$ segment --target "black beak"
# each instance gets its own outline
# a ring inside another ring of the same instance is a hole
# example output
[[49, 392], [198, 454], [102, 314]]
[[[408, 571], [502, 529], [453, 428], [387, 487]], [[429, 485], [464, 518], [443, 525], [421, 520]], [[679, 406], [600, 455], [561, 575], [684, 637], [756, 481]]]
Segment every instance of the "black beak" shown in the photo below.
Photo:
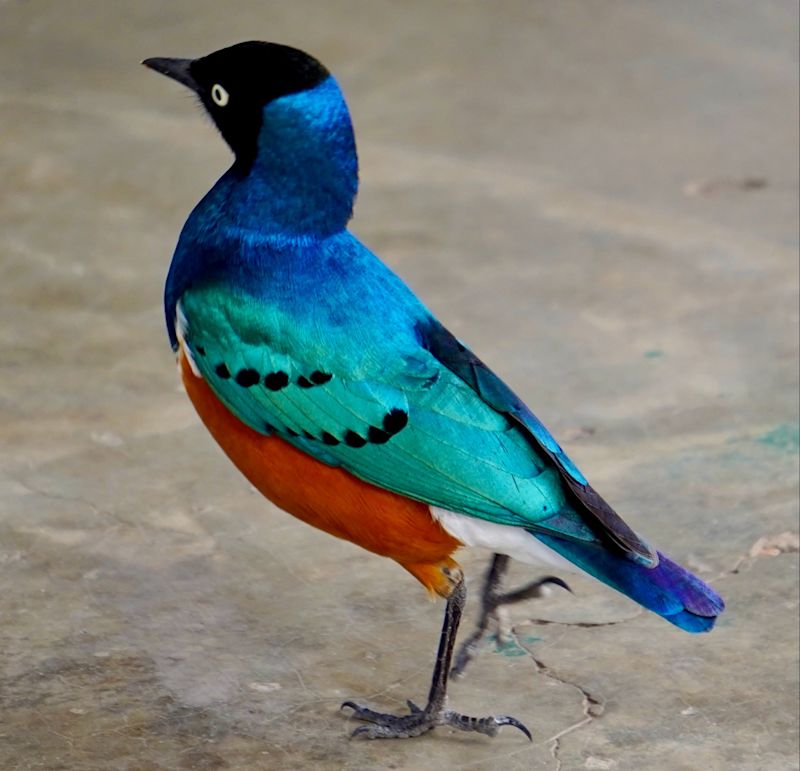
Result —
[[195, 92], [199, 91], [200, 86], [191, 74], [190, 70], [193, 60], [189, 59], [167, 58], [156, 57], [146, 59], [141, 63], [145, 66], [157, 72], [175, 80]]

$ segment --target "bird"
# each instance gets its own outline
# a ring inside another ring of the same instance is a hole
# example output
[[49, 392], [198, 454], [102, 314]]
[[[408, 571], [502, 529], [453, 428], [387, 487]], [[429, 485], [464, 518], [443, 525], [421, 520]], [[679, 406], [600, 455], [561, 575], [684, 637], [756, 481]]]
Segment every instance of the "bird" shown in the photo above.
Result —
[[[192, 90], [232, 151], [233, 163], [189, 214], [177, 242], [164, 289], [166, 325], [185, 391], [212, 437], [246, 478], [273, 504], [311, 525], [399, 563], [433, 595], [445, 599], [445, 613], [427, 702], [423, 708], [409, 700], [407, 715], [386, 714], [349, 700], [341, 706], [362, 723], [351, 735], [371, 739], [416, 737], [440, 725], [493, 737], [506, 725], [532, 737], [528, 727], [510, 715], [471, 717], [448, 708], [448, 677], [462, 673], [481, 639], [506, 604], [542, 595], [550, 584], [570, 588], [557, 576], [545, 576], [516, 591], [501, 591], [509, 559], [590, 575], [689, 633], [710, 631], [725, 605], [716, 591], [638, 536], [592, 486], [533, 412], [479, 357], [444, 326], [401, 279], [348, 229], [358, 188], [358, 160], [351, 118], [342, 90], [327, 68], [310, 54], [280, 43], [247, 41], [195, 58], [147, 58], [142, 64]], [[466, 599], [464, 573], [453, 555], [460, 547], [485, 547], [494, 553], [482, 595], [482, 618], [453, 663], [456, 637]]]

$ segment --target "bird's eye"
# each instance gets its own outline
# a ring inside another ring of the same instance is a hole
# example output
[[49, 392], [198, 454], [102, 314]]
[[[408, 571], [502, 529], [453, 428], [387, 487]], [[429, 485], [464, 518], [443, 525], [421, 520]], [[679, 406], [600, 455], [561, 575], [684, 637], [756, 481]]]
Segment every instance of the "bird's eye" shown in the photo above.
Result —
[[228, 103], [230, 98], [228, 92], [219, 84], [213, 84], [211, 91], [211, 97], [215, 104], [221, 107], [225, 107]]

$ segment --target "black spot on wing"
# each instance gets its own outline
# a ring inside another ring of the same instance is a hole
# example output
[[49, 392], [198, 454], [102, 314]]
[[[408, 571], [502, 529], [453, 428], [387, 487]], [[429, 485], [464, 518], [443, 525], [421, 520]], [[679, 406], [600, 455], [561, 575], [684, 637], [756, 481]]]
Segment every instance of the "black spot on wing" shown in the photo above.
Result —
[[255, 369], [247, 368], [243, 368], [238, 371], [235, 378], [235, 382], [242, 387], [250, 387], [257, 384], [260, 380], [260, 375]]
[[332, 379], [333, 375], [316, 370], [310, 374], [308, 378], [302, 375], [297, 378], [296, 382], [299, 387], [307, 389], [319, 385], [323, 385]]
[[370, 425], [368, 429], [367, 437], [370, 443], [377, 444], [384, 444], [392, 437], [389, 433], [375, 426]]
[[266, 388], [272, 391], [277, 391], [287, 386], [289, 382], [289, 378], [287, 373], [283, 371], [275, 371], [267, 374], [264, 378], [264, 384]]
[[326, 383], [332, 379], [332, 374], [323, 372], [318, 370], [314, 370], [309, 377], [312, 382], [316, 385], [322, 385]]
[[383, 428], [385, 432], [391, 436], [395, 435], [405, 428], [408, 422], [408, 414], [403, 410], [398, 408], [394, 408], [383, 417]]
[[218, 377], [223, 379], [227, 379], [231, 376], [229, 371], [227, 367], [224, 363], [219, 363], [215, 368], [215, 372]]
[[344, 435], [344, 440], [347, 445], [354, 448], [360, 448], [366, 445], [367, 441], [361, 436], [352, 430], [348, 430]]
[[197, 347], [196, 345], [196, 350], [199, 355], [204, 356], [206, 355], [206, 351], [204, 347], [199, 345]]
[[340, 444], [340, 440], [327, 431], [322, 431], [321, 438], [324, 444], [328, 445], [333, 446]]

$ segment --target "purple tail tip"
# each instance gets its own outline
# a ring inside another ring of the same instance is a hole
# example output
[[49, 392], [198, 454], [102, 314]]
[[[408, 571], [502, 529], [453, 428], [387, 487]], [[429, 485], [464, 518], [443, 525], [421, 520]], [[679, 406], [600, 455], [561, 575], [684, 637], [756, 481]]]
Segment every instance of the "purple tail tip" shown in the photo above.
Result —
[[572, 541], [537, 533], [536, 537], [588, 573], [602, 582], [619, 591], [676, 626], [693, 633], [709, 631], [725, 607], [722, 598], [709, 586], [690, 572], [659, 552], [659, 563], [654, 567], [647, 567], [596, 544]]

